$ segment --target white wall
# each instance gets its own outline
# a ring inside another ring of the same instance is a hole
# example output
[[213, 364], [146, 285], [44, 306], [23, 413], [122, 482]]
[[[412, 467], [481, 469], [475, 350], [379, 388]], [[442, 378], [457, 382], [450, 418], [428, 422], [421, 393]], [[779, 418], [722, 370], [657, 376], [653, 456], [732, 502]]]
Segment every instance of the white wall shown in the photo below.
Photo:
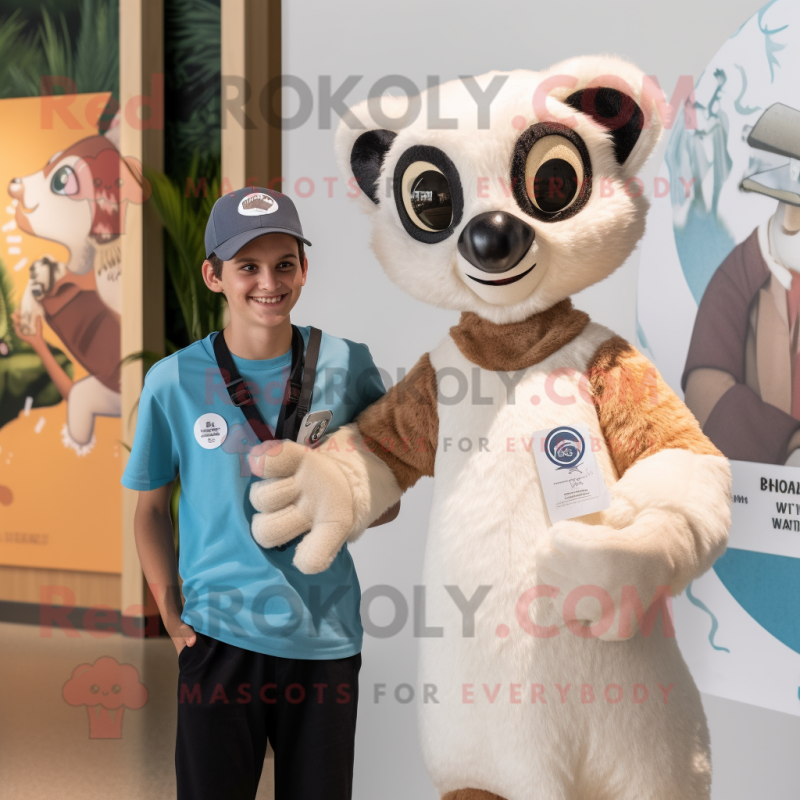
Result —
[[[377, 363], [394, 375], [399, 367], [408, 368], [457, 321], [457, 314], [427, 306], [405, 295], [386, 278], [368, 245], [369, 222], [347, 198], [340, 178], [330, 199], [324, 177], [338, 176], [333, 154], [334, 116], [330, 129], [322, 129], [317, 116], [319, 75], [330, 75], [334, 89], [350, 75], [365, 76], [347, 97], [350, 104], [363, 100], [378, 77], [401, 73], [423, 88], [429, 74], [446, 80], [496, 69], [541, 69], [570, 56], [608, 51], [628, 58], [657, 78], [669, 97], [680, 75], [698, 76], [725, 39], [761, 5], [760, 0], [675, 0], [657, 3], [640, 0], [573, 0], [569, 4], [530, 0], [406, 0], [394, 3], [372, 0], [290, 0], [284, 3], [284, 72], [299, 77], [314, 90], [315, 112], [306, 124], [284, 133], [285, 190], [295, 196], [306, 233], [311, 241], [309, 282], [293, 319], [369, 345]], [[356, 800], [401, 800], [436, 797], [424, 769], [417, 744], [415, 704], [401, 705], [390, 696], [396, 684], [415, 682], [417, 646], [408, 623], [401, 635], [388, 639], [367, 638], [364, 648], [355, 789]], [[799, 719], [712, 697], [704, 697], [711, 730], [714, 765], [714, 800], [787, 799], [800, 797]], [[424, 479], [404, 499], [401, 517], [390, 525], [368, 532], [353, 550], [363, 588], [378, 584], [394, 584], [410, 601], [413, 585], [420, 581], [432, 481]], [[577, 296], [576, 305], [633, 341], [637, 253], [614, 276]], [[317, 191], [307, 199], [297, 198], [293, 182], [304, 175], [313, 178]], [[388, 621], [389, 607], [375, 604], [373, 617], [378, 624]], [[374, 703], [374, 685], [387, 684], [389, 697]], [[286, 116], [298, 106], [288, 97]], [[654, 175], [659, 159], [654, 159], [649, 172]]]

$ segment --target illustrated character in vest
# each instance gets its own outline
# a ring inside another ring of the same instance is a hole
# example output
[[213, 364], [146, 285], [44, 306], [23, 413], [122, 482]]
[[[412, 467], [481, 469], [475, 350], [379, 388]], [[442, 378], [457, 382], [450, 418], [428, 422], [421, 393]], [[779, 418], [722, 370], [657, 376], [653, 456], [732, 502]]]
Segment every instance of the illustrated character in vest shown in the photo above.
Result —
[[712, 276], [698, 309], [682, 381], [686, 403], [701, 424], [704, 432], [727, 457], [739, 460], [800, 466], [800, 351], [798, 344], [800, 297], [800, 111], [776, 103], [763, 113], [747, 138], [750, 146], [789, 158], [788, 164], [745, 178], [741, 187], [779, 200], [775, 213], [732, 250]]
[[[149, 187], [136, 160], [123, 158], [119, 152], [119, 114], [106, 134], [87, 137], [52, 156], [41, 171], [11, 180], [7, 189], [15, 208], [15, 223], [25, 233], [65, 245], [70, 254], [67, 263], [60, 263], [48, 255], [30, 264], [30, 277], [15, 317], [16, 334], [35, 349], [67, 405], [67, 419], [61, 431], [63, 444], [83, 457], [95, 447], [94, 425], [96, 416], [119, 416], [121, 412], [120, 375], [121, 347], [121, 239], [128, 202], [141, 203], [149, 196]], [[58, 335], [73, 358], [89, 372], [88, 376], [74, 382], [52, 356], [42, 336], [42, 319]]]
[[[390, 128], [406, 111], [406, 98], [384, 98], [361, 103], [337, 131], [336, 147], [343, 171], [362, 187], [361, 205], [371, 214], [373, 250], [393, 282], [421, 301], [462, 312], [459, 323], [373, 406], [311, 450], [289, 442], [258, 445], [249, 456], [254, 474], [252, 534], [266, 548], [300, 536], [293, 562], [304, 573], [324, 572], [344, 542], [353, 540], [423, 476], [435, 477], [424, 569], [428, 623], [443, 634], [420, 639], [420, 683], [436, 687], [436, 702], [419, 703], [421, 745], [426, 765], [439, 794], [448, 800], [643, 800], [697, 800], [711, 796], [710, 740], [699, 693], [679, 650], [667, 611], [670, 598], [707, 570], [725, 549], [730, 521], [730, 467], [689, 411], [637, 349], [572, 306], [570, 296], [609, 275], [626, 260], [643, 235], [648, 204], [632, 181], [660, 139], [664, 98], [634, 65], [612, 56], [571, 59], [544, 72], [489, 73], [476, 79], [477, 87], [459, 80], [437, 87], [438, 104], [421, 97], [419, 117], [405, 128]], [[588, 476], [546, 466], [533, 435], [565, 427], [588, 432], [584, 442], [611, 497], [606, 507], [562, 520], [561, 513]], [[495, 97], [486, 116], [468, 89]], [[430, 107], [457, 125], [446, 129], [426, 118]]]
[[[120, 317], [104, 303], [96, 289], [95, 274], [75, 275], [49, 255], [33, 261], [20, 310], [11, 314], [19, 339], [29, 344], [39, 356], [51, 379], [67, 404], [67, 419], [61, 431], [63, 444], [82, 456], [93, 450], [96, 439], [93, 432], [96, 416], [120, 416]], [[90, 374], [76, 381], [70, 377], [51, 352], [43, 337], [44, 320], [65, 345], [71, 355]]]

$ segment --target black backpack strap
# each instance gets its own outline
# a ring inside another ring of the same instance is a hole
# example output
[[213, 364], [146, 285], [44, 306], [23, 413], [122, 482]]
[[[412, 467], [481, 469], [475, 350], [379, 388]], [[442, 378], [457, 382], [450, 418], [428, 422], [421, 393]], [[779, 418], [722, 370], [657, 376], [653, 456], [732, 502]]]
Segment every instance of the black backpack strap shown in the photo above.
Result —
[[292, 324], [292, 365], [290, 374], [286, 385], [277, 423], [276, 428], [275, 438], [280, 439], [291, 438], [293, 441], [296, 437], [296, 433], [292, 433], [297, 405], [302, 391], [302, 377], [304, 373], [304, 344], [302, 335], [297, 327]]
[[[243, 379], [237, 369], [224, 337], [224, 331], [218, 331], [213, 344], [216, 361], [232, 403], [241, 409], [259, 441], [288, 438], [295, 441], [301, 423], [310, 406], [322, 332], [311, 327], [308, 349], [305, 355], [302, 335], [297, 327], [292, 325], [292, 364], [289, 378], [286, 383], [283, 400], [274, 436], [270, 431]], [[292, 544], [293, 540], [273, 549], [283, 552]]]
[[303, 374], [302, 390], [298, 402], [298, 414], [301, 420], [308, 412], [311, 405], [316, 371], [316, 367], [319, 355], [321, 340], [321, 331], [314, 327], [310, 327], [309, 341], [306, 350]]
[[255, 435], [262, 442], [275, 438], [262, 416], [244, 380], [238, 372], [224, 337], [224, 331], [220, 330], [215, 337], [213, 347], [218, 366], [232, 403], [241, 409]]
[[224, 331], [218, 331], [213, 344], [216, 360], [232, 403], [241, 409], [255, 435], [262, 442], [273, 439], [296, 439], [302, 421], [310, 409], [321, 342], [321, 330], [310, 327], [309, 341], [304, 354], [304, 345], [302, 335], [297, 327], [292, 325], [292, 363], [290, 375], [286, 385], [275, 433], [270, 430], [234, 362], [224, 337]]
[[311, 326], [308, 344], [305, 351], [302, 373], [302, 383], [296, 405], [287, 413], [282, 438], [296, 440], [303, 420], [310, 409], [321, 340], [321, 331]]
[[275, 434], [269, 428], [238, 370], [225, 340], [224, 331], [218, 331], [213, 344], [216, 361], [232, 403], [241, 409], [255, 435], [260, 442], [284, 438], [283, 433], [287, 417], [293, 418], [302, 393], [303, 357], [303, 340], [298, 328], [292, 325], [292, 363], [290, 375], [286, 385]]

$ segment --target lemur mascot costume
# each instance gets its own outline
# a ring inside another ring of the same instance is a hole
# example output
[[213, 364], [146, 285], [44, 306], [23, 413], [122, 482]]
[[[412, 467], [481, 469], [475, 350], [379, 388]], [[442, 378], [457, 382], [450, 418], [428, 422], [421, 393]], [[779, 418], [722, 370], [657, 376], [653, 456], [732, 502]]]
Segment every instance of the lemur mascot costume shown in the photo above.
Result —
[[[709, 737], [701, 700], [672, 632], [668, 600], [709, 568], [725, 549], [730, 522], [730, 464], [702, 433], [695, 419], [647, 360], [627, 342], [573, 307], [570, 296], [608, 276], [625, 261], [643, 235], [648, 204], [635, 177], [661, 138], [665, 100], [639, 69], [615, 56], [570, 59], [544, 72], [491, 73], [476, 79], [483, 92], [499, 76], [507, 78], [491, 104], [489, 126], [464, 81], [438, 86], [440, 118], [457, 118], [457, 128], [428, 125], [424, 93], [417, 121], [394, 131], [384, 126], [407, 110], [406, 97], [366, 101], [351, 110], [364, 127], [341, 123], [335, 143], [341, 167], [364, 191], [358, 202], [373, 216], [372, 247], [391, 280], [420, 301], [462, 311], [459, 323], [385, 396], [312, 450], [290, 442], [260, 446], [249, 457], [254, 474], [267, 478], [252, 485], [253, 535], [264, 548], [280, 545], [309, 530], [297, 545], [293, 563], [306, 574], [324, 571], [344, 543], [353, 541], [423, 475], [435, 478], [424, 571], [430, 624], [444, 626], [444, 637], [420, 639], [420, 682], [437, 686], [436, 703], [420, 704], [421, 741], [426, 765], [439, 792], [448, 800], [693, 800], [710, 796], [711, 773]], [[552, 524], [531, 442], [532, 433], [562, 426], [587, 427], [611, 503], [605, 509]], [[454, 598], [477, 606], [472, 631]]]

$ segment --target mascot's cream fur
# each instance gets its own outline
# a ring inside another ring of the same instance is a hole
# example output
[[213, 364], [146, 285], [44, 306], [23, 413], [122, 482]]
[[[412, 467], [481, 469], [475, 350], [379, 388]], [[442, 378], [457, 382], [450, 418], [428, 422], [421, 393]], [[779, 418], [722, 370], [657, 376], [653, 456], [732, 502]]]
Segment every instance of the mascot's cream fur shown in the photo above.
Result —
[[[264, 547], [276, 546], [310, 529], [296, 548], [295, 563], [305, 573], [324, 571], [344, 542], [353, 540], [423, 474], [436, 477], [424, 574], [430, 624], [442, 625], [444, 636], [421, 639], [421, 682], [436, 685], [438, 702], [419, 706], [424, 759], [437, 789], [449, 800], [646, 800], [696, 800], [709, 797], [711, 780], [709, 738], [701, 700], [672, 633], [668, 599], [709, 568], [725, 549], [730, 521], [730, 465], [703, 435], [696, 421], [650, 363], [629, 344], [573, 307], [568, 296], [604, 278], [624, 262], [643, 234], [648, 204], [633, 179], [662, 134], [664, 98], [635, 66], [613, 56], [575, 58], [544, 72], [491, 73], [476, 80], [482, 92], [496, 91], [488, 127], [464, 81], [439, 86], [438, 117], [457, 119], [457, 128], [429, 124], [426, 97], [415, 122], [392, 131], [408, 101], [392, 97], [360, 104], [336, 135], [341, 166], [364, 190], [360, 202], [373, 216], [373, 247], [387, 273], [399, 286], [422, 301], [464, 312], [458, 325], [378, 402], [311, 451], [292, 443], [258, 446], [249, 458], [255, 474], [268, 478], [253, 485], [253, 534]], [[612, 501], [609, 509], [551, 525], [530, 443], [533, 432], [572, 422], [588, 426]]]

